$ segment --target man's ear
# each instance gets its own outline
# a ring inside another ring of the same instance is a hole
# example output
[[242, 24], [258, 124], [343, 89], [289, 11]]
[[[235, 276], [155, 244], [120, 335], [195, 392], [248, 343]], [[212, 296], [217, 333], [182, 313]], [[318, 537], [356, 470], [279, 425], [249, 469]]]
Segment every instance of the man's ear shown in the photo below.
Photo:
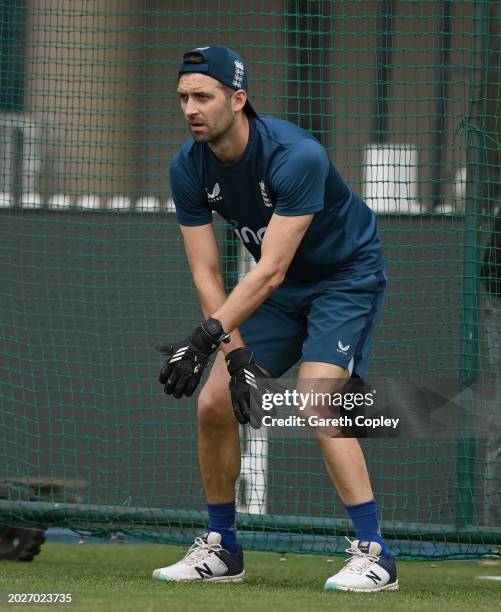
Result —
[[246, 103], [247, 99], [247, 93], [243, 90], [238, 90], [233, 94], [232, 99], [232, 108], [234, 112], [239, 111], [243, 109]]

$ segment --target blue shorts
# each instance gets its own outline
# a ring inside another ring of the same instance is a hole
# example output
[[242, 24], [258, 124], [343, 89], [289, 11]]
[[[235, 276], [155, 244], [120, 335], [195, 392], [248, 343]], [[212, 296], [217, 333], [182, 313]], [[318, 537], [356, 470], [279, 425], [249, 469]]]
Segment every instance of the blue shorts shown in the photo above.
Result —
[[256, 363], [266, 369], [273, 377], [278, 378], [298, 361], [331, 363], [349, 370], [352, 375], [363, 377], [367, 376], [367, 360], [374, 326], [382, 311], [386, 281], [383, 271], [358, 278], [327, 279], [311, 284], [285, 281], [239, 328], [247, 345], [253, 352]]

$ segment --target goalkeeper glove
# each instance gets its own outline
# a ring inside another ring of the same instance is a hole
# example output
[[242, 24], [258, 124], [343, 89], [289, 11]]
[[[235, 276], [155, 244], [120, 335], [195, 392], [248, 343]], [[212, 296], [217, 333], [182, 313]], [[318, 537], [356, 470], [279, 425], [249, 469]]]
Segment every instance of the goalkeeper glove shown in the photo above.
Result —
[[262, 394], [268, 391], [260, 386], [260, 379], [268, 377], [256, 364], [253, 359], [252, 352], [245, 347], [233, 350], [226, 355], [226, 364], [231, 377], [229, 385], [234, 413], [238, 422], [243, 425], [249, 423], [253, 429], [260, 429], [262, 422], [263, 415], [276, 413], [276, 411], [270, 412], [263, 410], [262, 403]]
[[223, 331], [221, 324], [217, 319], [210, 318], [198, 326], [188, 338], [170, 345], [156, 345], [155, 350], [166, 356], [167, 360], [159, 375], [159, 382], [164, 386], [165, 394], [172, 394], [176, 399], [184, 396], [191, 397], [199, 383], [204, 370], [209, 360], [210, 355], [218, 349], [221, 342], [229, 343], [231, 337]]

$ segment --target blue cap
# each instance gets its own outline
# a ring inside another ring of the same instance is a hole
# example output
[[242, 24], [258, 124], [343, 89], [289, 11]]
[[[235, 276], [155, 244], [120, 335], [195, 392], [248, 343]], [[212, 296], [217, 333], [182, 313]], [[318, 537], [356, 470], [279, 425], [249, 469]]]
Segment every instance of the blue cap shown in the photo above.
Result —
[[[236, 91], [242, 89], [247, 92], [248, 88], [247, 68], [241, 56], [231, 49], [223, 46], [214, 46], [196, 48], [184, 54], [182, 62], [179, 69], [178, 78], [185, 73], [200, 73], [205, 74], [217, 80], [223, 84]], [[257, 114], [247, 99], [244, 109], [248, 115], [257, 117]], [[192, 58], [199, 58], [199, 61], [186, 61]]]

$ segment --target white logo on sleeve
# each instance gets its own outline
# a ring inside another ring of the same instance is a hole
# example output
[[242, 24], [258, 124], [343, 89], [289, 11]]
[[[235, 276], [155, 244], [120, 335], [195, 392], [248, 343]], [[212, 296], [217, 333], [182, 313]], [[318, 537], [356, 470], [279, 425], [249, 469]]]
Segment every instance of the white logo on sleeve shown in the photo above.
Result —
[[209, 202], [214, 202], [222, 200], [222, 196], [220, 194], [221, 190], [218, 182], [216, 182], [211, 192], [206, 188], [205, 188]]
[[347, 355], [347, 351], [350, 349], [350, 345], [343, 346], [342, 342], [340, 341], [338, 341], [338, 348], [337, 350], [338, 352], [344, 354], [342, 355]]

